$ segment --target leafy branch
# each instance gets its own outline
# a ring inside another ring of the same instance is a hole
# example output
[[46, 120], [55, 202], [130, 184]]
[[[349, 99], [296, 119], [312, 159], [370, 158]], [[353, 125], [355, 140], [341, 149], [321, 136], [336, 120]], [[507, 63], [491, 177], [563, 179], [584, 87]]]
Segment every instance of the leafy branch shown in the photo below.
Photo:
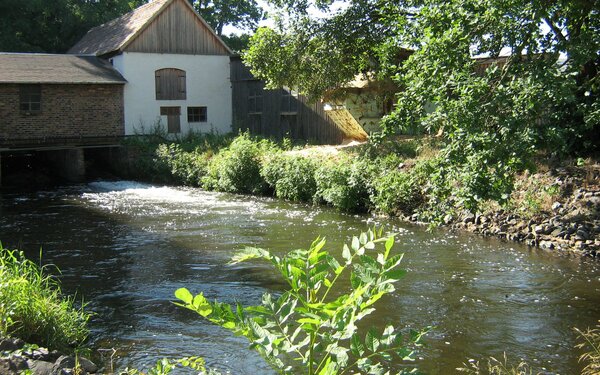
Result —
[[[323, 375], [342, 374], [352, 370], [375, 374], [384, 373], [394, 357], [402, 361], [413, 360], [415, 347], [420, 346], [422, 337], [428, 330], [420, 330], [404, 336], [392, 326], [387, 326], [381, 334], [371, 328], [364, 336], [359, 333], [357, 323], [375, 310], [374, 304], [385, 295], [396, 290], [394, 285], [406, 272], [398, 268], [402, 260], [402, 254], [392, 254], [395, 235], [383, 236], [382, 231], [374, 229], [353, 237], [349, 245], [344, 245], [341, 252], [342, 264], [325, 249], [326, 242], [325, 238], [317, 238], [308, 249], [294, 250], [281, 257], [261, 248], [247, 248], [232, 257], [232, 264], [254, 260], [265, 260], [271, 263], [288, 283], [290, 289], [277, 298], [268, 293], [264, 293], [261, 305], [245, 307], [208, 301], [201, 292], [195, 296], [184, 288], [178, 289], [174, 295], [181, 301], [176, 304], [196, 312], [210, 321], [248, 339], [252, 348], [256, 349], [278, 372], [285, 373], [291, 371]], [[345, 278], [349, 283], [341, 284]]]

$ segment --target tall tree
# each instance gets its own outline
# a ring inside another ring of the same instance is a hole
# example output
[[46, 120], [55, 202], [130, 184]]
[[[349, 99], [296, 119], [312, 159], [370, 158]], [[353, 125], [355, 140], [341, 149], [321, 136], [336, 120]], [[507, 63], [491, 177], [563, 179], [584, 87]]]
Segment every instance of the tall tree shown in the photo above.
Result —
[[[408, 130], [442, 133], [446, 145], [435, 167], [436, 175], [430, 182], [437, 198], [454, 199], [473, 211], [485, 199], [505, 200], [511, 192], [513, 173], [528, 166], [536, 152], [543, 149], [556, 156], [562, 152], [578, 153], [598, 149], [600, 142], [600, 11], [595, 0], [520, 1], [514, 0], [347, 0], [346, 7], [324, 18], [310, 17], [310, 6], [326, 10], [336, 3], [331, 0], [271, 0], [290, 16], [281, 19], [273, 29], [260, 29], [251, 40], [245, 59], [256, 76], [266, 80], [270, 87], [291, 86], [313, 97], [319, 97], [328, 89], [349, 81], [360, 71], [376, 71], [394, 78], [403, 89], [398, 94], [394, 113], [383, 122], [385, 133]], [[483, 72], [475, 56], [490, 56], [492, 63]], [[397, 57], [402, 46], [415, 51], [404, 63]]]
[[35, 0], [22, 1], [18, 0], [2, 0], [0, 4], [0, 31], [0, 50], [14, 52], [40, 52], [61, 53], [67, 50], [91, 28], [125, 13], [138, 5], [141, 1], [117, 0], [90, 1], [86, 0], [55, 0], [51, 1]]
[[233, 26], [247, 31], [251, 31], [255, 29], [259, 21], [264, 18], [264, 11], [255, 0], [189, 0], [199, 13], [211, 26], [220, 37], [223, 33], [223, 29], [227, 25]]

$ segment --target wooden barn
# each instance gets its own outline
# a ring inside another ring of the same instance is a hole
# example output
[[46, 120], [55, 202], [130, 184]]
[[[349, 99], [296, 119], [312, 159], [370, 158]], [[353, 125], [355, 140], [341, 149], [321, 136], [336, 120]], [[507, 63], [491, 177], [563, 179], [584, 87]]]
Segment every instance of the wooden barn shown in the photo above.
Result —
[[366, 140], [367, 135], [362, 129], [351, 124], [338, 123], [327, 113], [323, 101], [309, 102], [307, 98], [290, 89], [266, 90], [264, 82], [254, 77], [238, 56], [232, 56], [231, 61], [231, 78], [233, 93], [233, 130], [248, 130], [252, 133], [268, 137], [281, 138], [287, 137], [297, 140], [306, 140], [313, 143], [324, 144], [339, 144], [346, 140]]

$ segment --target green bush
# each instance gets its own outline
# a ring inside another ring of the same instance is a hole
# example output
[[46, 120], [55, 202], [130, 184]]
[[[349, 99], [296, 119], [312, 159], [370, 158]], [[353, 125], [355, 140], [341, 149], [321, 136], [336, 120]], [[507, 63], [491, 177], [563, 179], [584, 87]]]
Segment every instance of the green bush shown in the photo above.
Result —
[[267, 192], [268, 186], [260, 172], [261, 166], [261, 161], [265, 153], [277, 148], [272, 142], [265, 140], [257, 141], [252, 139], [248, 133], [243, 133], [234, 139], [230, 146], [222, 150], [214, 157], [209, 162], [206, 175], [202, 179], [202, 186], [207, 189], [234, 193], [263, 194]]
[[18, 337], [29, 343], [64, 351], [70, 351], [75, 349], [85, 341], [89, 333], [86, 326], [90, 315], [83, 311], [83, 307], [79, 308], [75, 307], [73, 298], [66, 298], [62, 296], [59, 281], [44, 273], [45, 270], [26, 258], [22, 252], [5, 249], [0, 246], [0, 334]]
[[424, 181], [426, 178], [424, 171], [418, 166], [406, 171], [400, 168], [402, 160], [393, 155], [391, 155], [386, 158], [378, 160], [379, 168], [382, 172], [373, 180], [373, 188], [374, 192], [371, 196], [372, 202], [377, 210], [386, 214], [391, 215], [402, 213], [407, 214], [411, 214], [423, 204], [424, 200], [423, 193]]
[[342, 157], [341, 159], [324, 163], [315, 171], [315, 178], [317, 185], [317, 190], [314, 200], [318, 203], [326, 203], [343, 211], [350, 212], [362, 212], [367, 211], [370, 206], [371, 184], [371, 180], [374, 174], [373, 164], [365, 159], [353, 159], [349, 157]]
[[[264, 249], [248, 248], [233, 257], [232, 263], [260, 260], [266, 261], [274, 267], [287, 284], [287, 291], [274, 295], [265, 292], [260, 305], [247, 307], [218, 302], [209, 302], [202, 293], [194, 295], [185, 288], [178, 289], [174, 296], [180, 301], [176, 304], [196, 312], [207, 320], [248, 339], [252, 348], [258, 351], [277, 372], [283, 374], [318, 374], [329, 375], [349, 373], [376, 374], [390, 373], [391, 365], [414, 360], [416, 347], [420, 346], [422, 337], [427, 330], [414, 331], [404, 335], [392, 325], [388, 325], [382, 330], [365, 327], [363, 319], [375, 311], [377, 301], [396, 290], [396, 284], [406, 271], [399, 268], [403, 255], [393, 252], [394, 236], [382, 237], [382, 231], [371, 230], [353, 237], [350, 244], [344, 246], [339, 260], [325, 249], [326, 241], [318, 237], [307, 249], [293, 250], [280, 257]], [[415, 373], [405, 368], [399, 374]]]
[[317, 161], [312, 158], [278, 152], [272, 154], [264, 160], [261, 171], [262, 175], [269, 186], [274, 189], [275, 195], [279, 198], [294, 201], [312, 201], [316, 192], [315, 171], [317, 168]]
[[170, 168], [170, 172], [177, 182], [187, 185], [195, 186], [199, 186], [202, 177], [206, 175], [210, 157], [211, 155], [210, 151], [203, 152], [198, 149], [191, 151], [184, 151], [180, 144], [160, 144], [156, 150], [156, 156], [161, 162], [166, 164]]

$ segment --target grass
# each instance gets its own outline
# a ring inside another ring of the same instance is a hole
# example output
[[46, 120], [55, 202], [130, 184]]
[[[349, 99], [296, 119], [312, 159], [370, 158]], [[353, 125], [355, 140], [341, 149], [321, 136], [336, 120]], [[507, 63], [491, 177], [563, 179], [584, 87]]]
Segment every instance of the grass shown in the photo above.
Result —
[[63, 296], [58, 281], [50, 275], [46, 273], [46, 269], [27, 259], [21, 251], [5, 249], [0, 244], [0, 335], [19, 337], [29, 343], [66, 352], [73, 352], [86, 341], [88, 335], [87, 322], [90, 315], [83, 311], [83, 307], [76, 307], [74, 298]]
[[586, 351], [580, 357], [580, 362], [586, 363], [586, 365], [582, 371], [582, 375], [595, 375], [600, 374], [600, 323], [594, 328], [589, 328], [584, 331], [575, 328], [575, 330], [578, 334], [580, 338], [580, 343], [577, 347]]

